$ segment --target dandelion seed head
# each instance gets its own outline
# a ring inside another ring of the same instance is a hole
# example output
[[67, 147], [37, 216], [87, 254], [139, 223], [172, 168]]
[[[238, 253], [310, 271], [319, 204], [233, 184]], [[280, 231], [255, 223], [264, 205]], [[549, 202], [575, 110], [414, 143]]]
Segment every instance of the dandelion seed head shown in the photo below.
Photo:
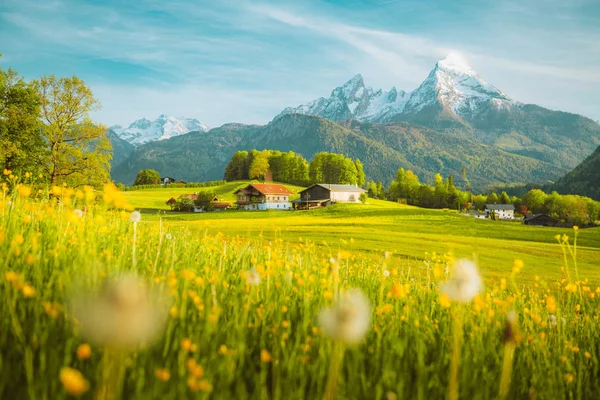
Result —
[[73, 307], [76, 318], [80, 321], [83, 335], [93, 342], [115, 348], [134, 348], [141, 344], [149, 342], [157, 336], [162, 328], [167, 314], [168, 309], [158, 294], [149, 290], [147, 285], [136, 276], [132, 274], [115, 279], [109, 280], [98, 290], [87, 292], [75, 299]]
[[357, 343], [363, 340], [369, 328], [371, 319], [371, 306], [367, 297], [360, 291], [355, 289], [344, 296], [337, 305], [322, 310], [319, 316], [319, 322], [322, 329], [325, 334], [333, 339], [349, 344]]
[[441, 285], [441, 291], [445, 294], [452, 300], [461, 303], [467, 303], [483, 290], [483, 282], [479, 274], [476, 264], [470, 260], [465, 259], [461, 259], [454, 262], [454, 276], [448, 281]]
[[245, 272], [246, 278], [247, 283], [251, 285], [256, 285], [260, 284], [261, 280], [261, 277], [259, 273], [254, 268]]
[[141, 220], [141, 213], [138, 211], [132, 211], [130, 215], [130, 221], [135, 223], [139, 223]]

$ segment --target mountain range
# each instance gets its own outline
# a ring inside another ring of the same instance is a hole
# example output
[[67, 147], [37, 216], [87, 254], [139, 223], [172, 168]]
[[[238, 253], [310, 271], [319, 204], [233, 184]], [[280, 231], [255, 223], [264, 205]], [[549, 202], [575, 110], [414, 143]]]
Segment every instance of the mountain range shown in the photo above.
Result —
[[[261, 149], [293, 150], [309, 159], [318, 151], [339, 152], [362, 160], [369, 178], [390, 182], [399, 166], [412, 170], [425, 180], [430, 180], [434, 173], [459, 175], [464, 166], [474, 188], [482, 190], [493, 184], [525, 182], [549, 183], [555, 181], [585, 159], [600, 143], [600, 125], [588, 118], [516, 101], [484, 80], [460, 56], [450, 55], [437, 63], [420, 86], [410, 93], [393, 87], [387, 91], [366, 87], [360, 74], [333, 90], [330, 95], [295, 107], [287, 107], [266, 126], [233, 124], [211, 129], [209, 136], [201, 126], [189, 133], [172, 135], [173, 129], [157, 135], [159, 123], [149, 123], [145, 120], [125, 130], [117, 128], [114, 133], [136, 147], [122, 163], [113, 162], [112, 178], [130, 184], [140, 168], [154, 168], [165, 174], [188, 180], [221, 179], [226, 162], [236, 150]], [[144, 126], [150, 127], [147, 134], [141, 132]], [[167, 120], [172, 117], [160, 116], [158, 121]]]
[[151, 142], [159, 140], [166, 140], [171, 138], [177, 136], [191, 132], [207, 132], [209, 127], [196, 119], [181, 117], [174, 117], [163, 114], [153, 121], [143, 118], [137, 120], [131, 123], [127, 128], [117, 125], [111, 126], [109, 129], [115, 133], [118, 137], [136, 147]]

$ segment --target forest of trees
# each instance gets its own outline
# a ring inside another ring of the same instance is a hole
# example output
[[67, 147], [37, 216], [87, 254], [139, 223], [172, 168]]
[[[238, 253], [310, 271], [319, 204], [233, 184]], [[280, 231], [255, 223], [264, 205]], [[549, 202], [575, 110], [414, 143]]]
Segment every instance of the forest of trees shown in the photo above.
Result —
[[237, 151], [232, 157], [226, 168], [224, 176], [226, 181], [250, 179], [264, 180], [268, 178], [273, 181], [301, 185], [307, 185], [313, 183], [356, 184], [362, 187], [365, 183], [365, 174], [360, 160], [353, 160], [340, 154], [323, 152], [316, 154], [310, 164], [301, 156], [293, 152], [283, 152], [274, 150]]
[[25, 81], [14, 69], [5, 70], [0, 67], [0, 170], [21, 177], [26, 175], [33, 176], [41, 183], [56, 185], [66, 184], [72, 187], [78, 187], [86, 184], [97, 187], [109, 181], [109, 162], [112, 156], [112, 146], [107, 136], [105, 127], [92, 121], [88, 113], [99, 109], [100, 105], [84, 82], [75, 76], [68, 78], [58, 78], [53, 75], [43, 76], [38, 80]]
[[569, 222], [579, 225], [585, 225], [592, 224], [599, 219], [600, 212], [600, 203], [589, 198], [575, 195], [562, 195], [555, 192], [548, 194], [538, 189], [530, 190], [521, 198], [510, 196], [504, 191], [499, 194], [492, 192], [485, 194], [474, 194], [470, 192], [457, 189], [454, 184], [454, 178], [451, 174], [444, 180], [440, 174], [436, 174], [434, 178], [434, 185], [419, 182], [419, 178], [411, 171], [401, 168], [397, 171], [396, 178], [386, 190], [381, 182], [368, 182], [367, 189], [370, 197], [379, 198], [427, 208], [448, 208], [460, 210], [466, 210], [470, 209], [483, 210], [486, 204], [511, 204], [515, 206], [516, 213], [525, 216], [531, 213], [540, 213], [548, 215], [558, 222]]

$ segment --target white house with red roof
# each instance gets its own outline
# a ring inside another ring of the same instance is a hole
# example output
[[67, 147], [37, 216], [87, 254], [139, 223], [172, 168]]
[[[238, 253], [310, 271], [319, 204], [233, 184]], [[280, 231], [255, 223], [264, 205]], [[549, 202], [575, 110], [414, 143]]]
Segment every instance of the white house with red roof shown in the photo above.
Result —
[[290, 210], [291, 208], [289, 198], [293, 193], [283, 185], [277, 184], [252, 184], [240, 189], [233, 193], [238, 197], [236, 203], [238, 209], [249, 210], [267, 210], [271, 209], [278, 210]]

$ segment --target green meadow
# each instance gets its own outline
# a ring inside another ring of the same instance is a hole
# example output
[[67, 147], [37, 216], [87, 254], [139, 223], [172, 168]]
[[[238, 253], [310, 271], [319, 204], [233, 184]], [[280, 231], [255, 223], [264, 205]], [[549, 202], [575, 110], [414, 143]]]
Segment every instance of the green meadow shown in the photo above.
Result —
[[[575, 232], [571, 229], [546, 227], [531, 227], [515, 222], [481, 220], [465, 216], [453, 210], [434, 210], [402, 205], [387, 201], [370, 199], [367, 204], [337, 204], [332, 207], [308, 211], [231, 211], [207, 213], [172, 213], [164, 202], [172, 197], [202, 189], [176, 188], [163, 188], [125, 192], [127, 199], [135, 207], [142, 210], [145, 220], [156, 221], [160, 220], [167, 226], [189, 229], [199, 235], [221, 233], [227, 236], [237, 236], [254, 241], [280, 239], [291, 244], [306, 240], [316, 243], [321, 250], [331, 254], [343, 250], [371, 254], [392, 253], [398, 261], [420, 268], [432, 253], [450, 253], [456, 256], [478, 259], [484, 277], [489, 278], [504, 276], [510, 271], [515, 259], [521, 259], [526, 263], [520, 278], [526, 280], [539, 276], [558, 280], [563, 274], [561, 268], [565, 266], [565, 253], [556, 239], [557, 235], [568, 235], [572, 243]], [[577, 239], [577, 266], [580, 273], [591, 281], [600, 281], [600, 229], [580, 229]], [[208, 189], [224, 200], [235, 201], [233, 192], [249, 182], [234, 182]], [[303, 188], [286, 185], [295, 193]], [[567, 264], [573, 264], [568, 253]]]

